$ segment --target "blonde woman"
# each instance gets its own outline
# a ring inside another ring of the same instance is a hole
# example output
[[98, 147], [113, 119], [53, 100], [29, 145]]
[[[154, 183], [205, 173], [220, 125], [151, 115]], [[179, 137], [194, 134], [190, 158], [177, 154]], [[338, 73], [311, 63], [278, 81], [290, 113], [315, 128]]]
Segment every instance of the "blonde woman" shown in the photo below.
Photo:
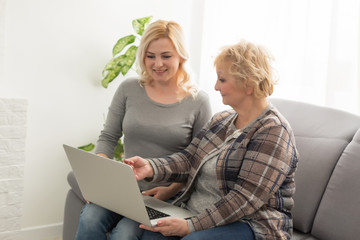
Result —
[[290, 211], [293, 205], [293, 195], [295, 191], [294, 174], [297, 167], [298, 155], [292, 130], [289, 124], [279, 111], [266, 100], [271, 95], [275, 83], [271, 66], [271, 57], [263, 47], [242, 40], [240, 43], [224, 48], [215, 60], [217, 75], [215, 90], [220, 92], [224, 104], [231, 106], [233, 110], [217, 113], [185, 150], [167, 157], [146, 159], [138, 157], [124, 159], [126, 163], [132, 165], [138, 179], [149, 178], [153, 182], [164, 181], [183, 182], [187, 184], [183, 194], [175, 200], [175, 204], [196, 212], [197, 215], [187, 220], [178, 218], [169, 218], [157, 221], [157, 227], [139, 226], [145, 230], [142, 240], [163, 239], [206, 240], [233, 239], [249, 240], [258, 239], [290, 239], [292, 232], [292, 220]]
[[[158, 20], [148, 26], [142, 37], [139, 47], [137, 59], [140, 70], [140, 77], [128, 79], [121, 83], [113, 98], [105, 124], [97, 144], [96, 153], [106, 157], [112, 158], [118, 139], [124, 135], [124, 157], [138, 156], [147, 157], [158, 157], [171, 154], [182, 150], [188, 146], [191, 141], [211, 117], [211, 111], [208, 97], [206, 93], [197, 90], [185, 68], [185, 64], [189, 57], [184, 44], [183, 30], [177, 22]], [[109, 233], [108, 239], [140, 239], [143, 230], [139, 228], [139, 224], [92, 203], [88, 203], [84, 207], [81, 214], [76, 239], [94, 239], [98, 240], [106, 239], [106, 234]], [[185, 186], [181, 183], [151, 183], [140, 181], [139, 186], [144, 195], [151, 195], [162, 200], [166, 200], [174, 196]]]

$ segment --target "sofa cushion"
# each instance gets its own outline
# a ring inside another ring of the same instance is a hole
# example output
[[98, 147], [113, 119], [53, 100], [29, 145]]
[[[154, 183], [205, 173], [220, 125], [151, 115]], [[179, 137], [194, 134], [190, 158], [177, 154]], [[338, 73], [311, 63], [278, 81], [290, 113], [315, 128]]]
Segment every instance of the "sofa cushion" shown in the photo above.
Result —
[[304, 233], [299, 232], [295, 230], [293, 233], [293, 234], [291, 238], [291, 240], [320, 240], [314, 237], [309, 233], [306, 234]]
[[272, 99], [270, 100], [288, 120], [294, 132], [296, 143], [299, 153], [299, 165], [295, 177], [296, 191], [294, 197], [295, 205], [292, 211], [294, 222], [294, 228], [304, 233], [310, 232], [315, 215], [324, 192], [333, 170], [344, 149], [352, 139], [355, 133], [360, 126], [360, 122], [359, 117], [342, 111], [310, 104], [280, 99]]
[[274, 104], [287, 119], [289, 122], [296, 136], [306, 136], [310, 138], [326, 138], [343, 139], [349, 143], [360, 126], [359, 116], [354, 115], [346, 112], [330, 108], [323, 107], [305, 103], [282, 99], [270, 98], [269, 101]]
[[359, 239], [360, 233], [360, 229], [359, 225], [360, 221], [360, 156], [360, 128], [354, 137], [353, 141], [346, 147], [334, 170], [322, 199], [317, 213], [314, 222], [312, 233], [315, 236], [321, 239], [333, 240], [344, 239]]
[[72, 191], [73, 191], [75, 195], [76, 194], [79, 199], [81, 199], [85, 204], [85, 200], [82, 194], [77, 181], [75, 176], [73, 172], [71, 171], [70, 171], [67, 176], [67, 180], [70, 186]]
[[299, 230], [305, 233], [310, 232], [314, 217], [327, 184], [335, 165], [347, 143], [347, 142], [334, 139], [297, 137], [296, 144], [300, 155], [300, 159], [295, 177], [296, 191], [294, 198], [295, 205], [292, 211], [294, 219], [294, 227]]
[[80, 214], [84, 203], [72, 189], [71, 188], [68, 192], [66, 199], [64, 215], [62, 240], [73, 240], [75, 239], [75, 235], [77, 230], [80, 217]]

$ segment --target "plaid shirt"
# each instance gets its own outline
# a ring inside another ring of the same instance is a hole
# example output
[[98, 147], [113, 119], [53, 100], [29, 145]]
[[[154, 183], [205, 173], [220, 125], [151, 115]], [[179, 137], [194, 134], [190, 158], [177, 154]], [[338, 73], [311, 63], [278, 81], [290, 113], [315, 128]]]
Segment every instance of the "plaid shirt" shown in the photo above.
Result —
[[292, 197], [295, 191], [294, 175], [298, 160], [298, 155], [292, 130], [286, 119], [271, 105], [261, 116], [244, 128], [241, 134], [233, 141], [228, 144], [223, 144], [226, 138], [234, 132], [230, 130], [230, 125], [237, 115], [235, 111], [226, 111], [216, 114], [185, 150], [165, 158], [153, 158], [149, 160], [155, 169], [154, 181], [187, 182], [185, 193], [176, 200], [175, 204], [186, 202], [191, 192], [191, 187], [203, 159], [209, 153], [222, 145], [217, 161], [216, 176], [221, 195], [221, 199], [199, 214], [191, 218], [194, 228], [198, 231], [239, 221], [247, 222], [253, 230], [256, 239], [290, 239], [292, 232], [292, 219], [290, 211], [294, 203]]

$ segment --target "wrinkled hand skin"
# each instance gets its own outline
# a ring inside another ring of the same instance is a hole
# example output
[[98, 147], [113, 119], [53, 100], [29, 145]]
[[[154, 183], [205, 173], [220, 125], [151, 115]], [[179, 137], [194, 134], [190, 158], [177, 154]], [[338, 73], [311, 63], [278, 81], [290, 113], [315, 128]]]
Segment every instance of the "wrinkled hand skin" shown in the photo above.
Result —
[[153, 227], [149, 227], [145, 225], [141, 224], [140, 228], [154, 232], [160, 232], [162, 235], [167, 236], [178, 236], [182, 237], [187, 235], [190, 233], [187, 222], [185, 219], [179, 218], [168, 218], [160, 220], [157, 222], [157, 226]]

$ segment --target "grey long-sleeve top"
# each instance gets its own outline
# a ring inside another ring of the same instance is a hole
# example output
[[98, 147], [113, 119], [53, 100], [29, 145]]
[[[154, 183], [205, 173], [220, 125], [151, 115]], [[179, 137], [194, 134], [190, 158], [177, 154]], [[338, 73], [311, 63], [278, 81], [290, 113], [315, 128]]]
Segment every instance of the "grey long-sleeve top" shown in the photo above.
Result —
[[[144, 89], [136, 78], [130, 78], [122, 82], [116, 92], [110, 105], [104, 128], [101, 132], [97, 144], [95, 153], [104, 153], [111, 157], [117, 144], [118, 139], [124, 134], [124, 153], [125, 157], [139, 156], [144, 157], [162, 157], [185, 149], [196, 135], [210, 118], [212, 114], [208, 96], [205, 92], [201, 91], [194, 98], [190, 95], [181, 101], [173, 104], [163, 104], [155, 102], [149, 98]], [[142, 181], [139, 183], [141, 190], [146, 190], [159, 185]]]

